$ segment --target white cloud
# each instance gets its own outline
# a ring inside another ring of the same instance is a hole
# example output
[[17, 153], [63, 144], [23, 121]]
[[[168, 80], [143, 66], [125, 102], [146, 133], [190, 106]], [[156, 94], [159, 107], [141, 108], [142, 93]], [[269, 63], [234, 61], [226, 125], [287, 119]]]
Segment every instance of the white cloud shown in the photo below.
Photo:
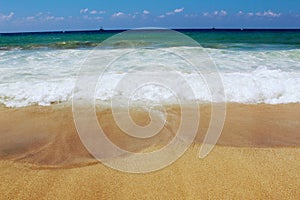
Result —
[[105, 14], [107, 12], [104, 10], [100, 10], [102, 11], [98, 11], [98, 14]]
[[25, 20], [31, 21], [35, 19], [35, 17], [33, 16], [29, 16], [25, 18], [27, 19]]
[[173, 11], [167, 12], [166, 13], [159, 16], [157, 17], [162, 18], [163, 18], [167, 16], [170, 16], [175, 14], [180, 13], [184, 11], [184, 7], [180, 8], [178, 8]]
[[0, 20], [3, 21], [8, 21], [12, 19], [14, 15], [14, 12], [10, 12], [8, 15], [0, 14]]
[[281, 15], [281, 13], [276, 13], [270, 10], [262, 12], [258, 12], [254, 15], [261, 17], [280, 17]]
[[228, 12], [227, 14], [227, 11], [223, 10], [217, 10], [211, 13], [207, 12], [202, 13], [204, 14], [202, 15], [205, 17], [215, 17], [213, 16], [218, 17], [222, 17], [227, 16]]
[[198, 14], [185, 14], [184, 17], [191, 18], [198, 17]]
[[224, 10], [222, 10], [219, 12], [219, 16], [226, 16], [227, 14], [228, 13]]
[[97, 14], [99, 13], [95, 10], [90, 11], [90, 14]]
[[54, 16], [50, 14], [52, 13], [45, 13], [45, 14], [41, 12], [40, 12], [33, 16], [29, 16], [22, 19], [25, 19], [27, 21], [62, 21], [66, 18], [65, 17], [59, 16]]
[[203, 16], [205, 16], [206, 17], [211, 15], [207, 12], [205, 12], [204, 11]]
[[115, 13], [111, 16], [114, 17], [119, 17], [124, 15], [126, 14], [122, 12], [119, 12]]
[[56, 22], [57, 21], [61, 21], [65, 19], [64, 17], [55, 17]]
[[228, 13], [224, 10], [220, 10], [222, 11], [214, 11], [213, 14], [215, 16], [226, 16], [227, 14]]
[[246, 13], [242, 11], [240, 11], [235, 15], [240, 16], [246, 16], [251, 17], [255, 16], [260, 17], [279, 17], [283, 14], [279, 13], [277, 13], [270, 10], [262, 12], [255, 12], [257, 13], [250, 12]]
[[102, 10], [101, 11], [93, 10], [89, 12], [91, 13], [90, 14], [94, 15], [97, 14], [104, 14], [107, 12]]
[[244, 15], [244, 12], [242, 11], [240, 11], [236, 14], [239, 16]]
[[64, 17], [59, 17], [53, 16], [49, 15], [51, 16], [45, 16], [44, 19], [48, 21], [52, 21], [50, 20], [55, 21], [60, 21], [64, 20]]
[[14, 12], [11, 12], [7, 17], [7, 19], [11, 19], [14, 15]]
[[174, 15], [174, 13], [172, 12], [166, 12], [165, 15]]
[[52, 20], [56, 18], [53, 16], [48, 16], [47, 15], [46, 20]]
[[184, 11], [184, 7], [176, 9], [175, 8], [174, 13], [179, 13]]
[[254, 15], [258, 16], [262, 16], [264, 15], [260, 12], [258, 12]]
[[144, 9], [143, 14], [147, 14], [146, 15], [151, 13], [147, 10], [145, 10]]
[[84, 14], [88, 12], [90, 10], [87, 8], [82, 9], [80, 10], [80, 14]]

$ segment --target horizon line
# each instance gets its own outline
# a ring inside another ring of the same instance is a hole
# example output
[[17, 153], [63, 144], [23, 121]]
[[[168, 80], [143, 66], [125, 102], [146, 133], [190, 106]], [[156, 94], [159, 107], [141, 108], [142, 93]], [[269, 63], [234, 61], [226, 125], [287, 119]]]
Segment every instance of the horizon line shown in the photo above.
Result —
[[[300, 28], [257, 28], [251, 27], [245, 28], [239, 27], [241, 28], [235, 27], [226, 28], [224, 27], [212, 27], [192, 28], [167, 28], [159, 27], [154, 27], [153, 31], [155, 28], [159, 29], [174, 30], [182, 31], [183, 30], [194, 30], [215, 31], [243, 31], [292, 31], [300, 31]], [[118, 32], [119, 31], [138, 30], [137, 28], [126, 28], [106, 29], [101, 28], [99, 29], [84, 29], [64, 30], [51, 30], [31, 31], [20, 31], [4, 32], [0, 32], [0, 34], [29, 34], [48, 33], [66, 33], [87, 32], [107, 32], [114, 31]], [[147, 27], [144, 28], [147, 29]]]

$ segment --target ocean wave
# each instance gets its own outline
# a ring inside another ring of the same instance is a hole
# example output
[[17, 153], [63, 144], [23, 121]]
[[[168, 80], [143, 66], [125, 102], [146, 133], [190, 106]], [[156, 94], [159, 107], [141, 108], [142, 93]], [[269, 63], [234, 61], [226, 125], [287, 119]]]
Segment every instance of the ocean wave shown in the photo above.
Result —
[[[237, 51], [218, 49], [207, 49], [207, 52], [215, 63], [222, 78], [225, 94], [228, 102], [236, 102], [248, 104], [259, 103], [275, 104], [288, 103], [300, 103], [300, 91], [298, 87], [300, 84], [300, 50], [296, 49], [291, 50], [261, 51]], [[17, 51], [0, 51], [0, 104], [9, 107], [20, 107], [32, 105], [50, 105], [54, 103], [65, 102], [71, 101], [73, 91], [78, 72], [90, 51], [72, 50]], [[115, 96], [121, 100], [126, 98], [122, 92], [115, 89], [116, 85], [126, 74], [135, 72], [134, 68], [144, 72], [145, 76], [159, 75], [165, 77], [168, 72], [173, 70], [179, 73], [193, 90], [195, 98], [189, 98], [185, 101], [211, 101], [211, 93], [207, 88], [204, 80], [192, 71], [189, 67], [184, 65], [166, 52], [188, 51], [192, 48], [184, 47], [173, 47], [159, 53], [157, 50], [146, 49], [138, 53], [132, 55], [137, 59], [133, 60], [129, 57], [122, 60], [109, 72], [104, 74], [96, 92], [96, 99], [103, 101], [109, 101], [111, 97]], [[162, 88], [149, 86], [144, 88], [135, 94], [131, 101], [136, 102], [154, 102], [173, 103], [176, 99], [173, 94]], [[102, 51], [103, 59], [111, 57], [115, 53], [119, 54], [122, 50], [113, 50], [107, 49]], [[174, 79], [174, 88], [184, 84]], [[99, 69], [90, 69], [99, 74]], [[197, 51], [192, 51], [197, 57]], [[163, 65], [168, 62], [168, 66]], [[153, 67], [149, 69], [149, 64]], [[153, 60], [154, 55], [157, 59]]]
[[[249, 104], [264, 103], [271, 104], [296, 103], [300, 103], [300, 91], [298, 87], [300, 84], [300, 73], [283, 72], [279, 70], [258, 69], [250, 73], [242, 73], [238, 72], [221, 74], [223, 82], [227, 102], [235, 102]], [[71, 101], [73, 91], [75, 83], [75, 79], [63, 80], [52, 82], [46, 81], [40, 82], [23, 82], [0, 84], [0, 103], [8, 107], [20, 107], [32, 105], [39, 105], [46, 106], [55, 103], [66, 102]], [[162, 87], [151, 85], [140, 89], [131, 99], [132, 103], [148, 102], [169, 104], [178, 103], [176, 97], [169, 91]], [[96, 100], [109, 101], [113, 98], [117, 98], [120, 102], [128, 100], [126, 96], [124, 96], [123, 91], [115, 89], [117, 83], [121, 80], [124, 75], [120, 74], [110, 74], [102, 77], [100, 85], [95, 93]], [[186, 102], [192, 101], [211, 102], [211, 91], [209, 91], [204, 81], [200, 78], [198, 74], [186, 74], [182, 73], [181, 75], [194, 91], [195, 99], [186, 98]], [[174, 87], [186, 83], [174, 80]], [[184, 90], [178, 90], [184, 94]]]

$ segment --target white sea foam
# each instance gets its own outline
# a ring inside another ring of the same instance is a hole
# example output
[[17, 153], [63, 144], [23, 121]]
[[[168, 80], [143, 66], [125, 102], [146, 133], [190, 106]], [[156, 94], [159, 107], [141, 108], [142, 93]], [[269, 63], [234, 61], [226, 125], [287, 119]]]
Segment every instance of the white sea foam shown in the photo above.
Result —
[[[222, 79], [226, 97], [228, 102], [251, 103], [266, 103], [270, 104], [291, 103], [300, 102], [300, 50], [279, 50], [265, 51], [261, 50], [257, 51], [238, 51], [214, 49], [206, 49], [218, 67]], [[86, 58], [89, 52], [85, 50], [40, 50], [31, 51], [2, 51], [0, 57], [0, 103], [8, 107], [21, 107], [31, 105], [50, 105], [51, 103], [71, 101], [73, 89], [75, 84], [77, 73], [81, 66], [82, 61]], [[162, 53], [158, 59], [153, 59], [153, 51], [148, 55], [152, 56], [152, 59], [148, 58], [142, 51], [140, 62], [134, 61], [130, 64], [140, 70], [145, 70], [145, 76], [151, 76], [159, 74], [164, 77], [166, 72], [176, 65], [180, 66], [174, 70], [179, 73], [193, 90], [196, 98], [186, 100], [211, 101], [211, 94], [201, 76], [189, 70], [179, 62], [168, 55], [166, 59], [170, 65], [165, 68], [161, 58], [166, 54]], [[121, 99], [123, 98], [123, 93], [115, 88], [118, 83], [132, 69], [127, 64], [125, 67], [121, 61], [114, 70], [109, 71], [100, 79], [95, 96], [97, 100], [109, 101], [111, 97], [116, 96]], [[138, 102], [145, 101], [173, 103], [176, 99], [173, 93], [167, 89], [156, 85], [148, 85], [135, 92], [130, 100]], [[147, 69], [142, 66], [149, 61], [153, 65], [160, 66], [154, 69]], [[101, 50], [106, 52], [102, 55], [110, 55], [114, 52], [123, 50]], [[176, 47], [175, 51], [188, 50], [188, 47]], [[174, 87], [185, 84], [174, 80]], [[128, 58], [124, 58], [128, 64]]]

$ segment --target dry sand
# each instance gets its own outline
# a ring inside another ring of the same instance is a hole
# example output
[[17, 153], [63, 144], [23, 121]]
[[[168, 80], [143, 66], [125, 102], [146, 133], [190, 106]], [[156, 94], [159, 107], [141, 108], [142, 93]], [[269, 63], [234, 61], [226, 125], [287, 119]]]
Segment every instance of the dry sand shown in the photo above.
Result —
[[[83, 146], [77, 134], [74, 124], [71, 109], [68, 105], [61, 104], [48, 107], [35, 106], [16, 109], [0, 108], [0, 199], [145, 199], [271, 199], [300, 199], [300, 193], [300, 104], [272, 105], [251, 105], [229, 104], [224, 129], [216, 147], [204, 160], [197, 157], [203, 137], [209, 124], [210, 114], [209, 106], [201, 106], [201, 121], [197, 136], [193, 144], [182, 157], [170, 166], [161, 170], [147, 174], [128, 174], [111, 169], [96, 161]], [[179, 108], [175, 106], [169, 106], [167, 124], [159, 135], [147, 140], [134, 140], [130, 137], [123, 134], [114, 123], [110, 109], [99, 109], [97, 113], [99, 122], [107, 135], [112, 141], [121, 147], [134, 152], [148, 151], [164, 145], [173, 138], [179, 123]], [[131, 113], [135, 121], [142, 126], [150, 120], [146, 113], [133, 109]]]

